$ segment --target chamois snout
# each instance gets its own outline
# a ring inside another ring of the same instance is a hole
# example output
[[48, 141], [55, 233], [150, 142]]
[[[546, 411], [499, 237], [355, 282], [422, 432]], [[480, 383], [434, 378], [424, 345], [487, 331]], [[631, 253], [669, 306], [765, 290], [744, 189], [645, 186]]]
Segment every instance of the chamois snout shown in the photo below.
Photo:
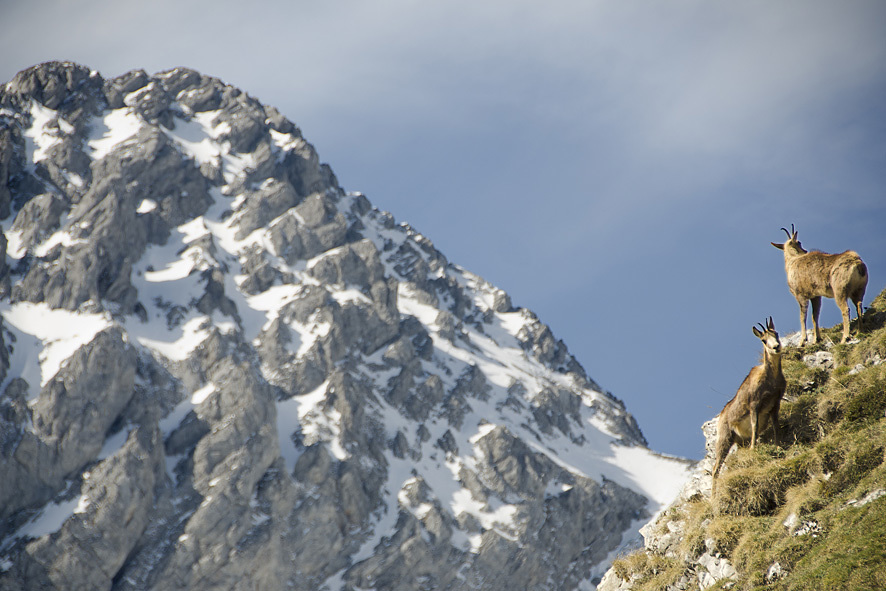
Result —
[[770, 317], [765, 325], [761, 323], [757, 323], [760, 329], [754, 326], [752, 330], [754, 335], [760, 339], [764, 346], [764, 349], [773, 354], [780, 354], [782, 347], [779, 336]]

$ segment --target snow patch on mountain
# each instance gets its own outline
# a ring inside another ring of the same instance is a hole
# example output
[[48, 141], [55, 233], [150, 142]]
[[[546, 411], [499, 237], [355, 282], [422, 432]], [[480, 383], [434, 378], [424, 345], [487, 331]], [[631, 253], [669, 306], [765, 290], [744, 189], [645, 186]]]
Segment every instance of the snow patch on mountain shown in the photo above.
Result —
[[89, 149], [89, 155], [94, 161], [105, 157], [121, 144], [135, 137], [144, 123], [131, 108], [122, 108], [107, 112], [102, 118], [94, 121], [92, 127], [91, 132], [86, 142]]
[[[111, 325], [111, 319], [105, 314], [77, 313], [59, 309], [54, 309], [45, 304], [34, 304], [27, 302], [18, 302], [14, 304], [3, 302], [0, 306], [0, 313], [14, 338], [8, 375], [23, 377], [31, 384], [38, 384], [42, 387], [56, 374], [66, 360], [79, 348], [92, 340], [97, 333]], [[37, 395], [32, 389], [31, 396]]]

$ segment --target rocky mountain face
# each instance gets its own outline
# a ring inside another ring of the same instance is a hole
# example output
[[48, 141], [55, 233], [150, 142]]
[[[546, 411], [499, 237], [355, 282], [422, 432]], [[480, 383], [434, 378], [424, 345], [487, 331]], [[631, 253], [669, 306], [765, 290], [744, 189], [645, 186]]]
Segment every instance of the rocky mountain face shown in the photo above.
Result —
[[633, 538], [634, 529], [673, 498], [686, 475], [686, 462], [653, 454], [621, 402], [601, 390], [535, 314], [513, 306], [507, 294], [447, 260], [426, 237], [373, 207], [363, 195], [345, 192], [296, 127], [276, 110], [214, 78], [181, 68], [150, 76], [137, 70], [110, 80], [77, 64], [56, 62], [28, 68], [0, 90], [0, 589], [332, 589], [592, 589], [614, 549]]

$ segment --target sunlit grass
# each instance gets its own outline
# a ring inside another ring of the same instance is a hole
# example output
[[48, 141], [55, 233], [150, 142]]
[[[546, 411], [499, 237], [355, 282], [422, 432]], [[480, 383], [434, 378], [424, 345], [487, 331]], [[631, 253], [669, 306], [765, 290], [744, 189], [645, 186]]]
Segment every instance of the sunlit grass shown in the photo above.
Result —
[[[771, 429], [764, 432], [764, 442], [753, 449], [739, 448], [727, 458], [713, 499], [695, 499], [669, 509], [656, 525], [660, 532], [682, 530], [680, 542], [671, 546], [669, 556], [643, 551], [619, 559], [614, 566], [621, 580], [633, 580], [632, 590], [663, 589], [689, 582], [687, 588], [697, 588], [693, 561], [706, 551], [728, 558], [738, 574], [735, 580], [722, 580], [710, 589], [847, 590], [886, 589], [886, 362], [886, 290], [875, 299], [864, 315], [859, 342], [840, 346], [841, 326], [823, 330], [824, 344], [785, 351], [782, 365], [789, 385], [780, 412], [781, 441], [778, 446], [771, 444]], [[826, 369], [807, 366], [802, 357], [825, 349], [834, 354], [835, 367]]]

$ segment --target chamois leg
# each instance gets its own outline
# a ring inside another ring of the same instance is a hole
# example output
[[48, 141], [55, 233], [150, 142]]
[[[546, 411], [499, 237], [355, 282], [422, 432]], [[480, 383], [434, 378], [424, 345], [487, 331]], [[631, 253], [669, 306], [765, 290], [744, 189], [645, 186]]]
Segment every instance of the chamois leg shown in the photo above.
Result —
[[857, 334], [860, 334], [862, 331], [862, 316], [863, 312], [862, 307], [862, 298], [857, 298], [853, 297], [852, 299], [856, 309], [857, 313]]
[[756, 439], [757, 439], [759, 418], [759, 407], [751, 407], [750, 412], [751, 434], [750, 449], [754, 450]]
[[718, 421], [718, 434], [715, 449], [715, 457], [714, 466], [712, 472], [712, 478], [716, 479], [718, 473], [728, 453], [732, 446], [734, 435], [726, 420], [722, 419]]
[[820, 295], [811, 299], [810, 301], [812, 305], [812, 319], [814, 335], [814, 339], [813, 343], [817, 343], [821, 340], [819, 324], [819, 320], [822, 300]]
[[798, 300], [800, 311], [801, 340], [799, 346], [804, 347], [807, 341], [806, 323], [806, 319], [808, 306], [808, 301], [804, 299], [802, 301], [799, 297]]
[[842, 315], [843, 325], [843, 330], [841, 343], [847, 342], [849, 338], [850, 328], [850, 314], [846, 293], [841, 293], [839, 294], [835, 294], [835, 298]]
[[775, 402], [773, 407], [770, 412], [769, 417], [771, 422], [773, 433], [773, 442], [776, 447], [778, 446], [779, 436], [779, 421], [780, 399]]

